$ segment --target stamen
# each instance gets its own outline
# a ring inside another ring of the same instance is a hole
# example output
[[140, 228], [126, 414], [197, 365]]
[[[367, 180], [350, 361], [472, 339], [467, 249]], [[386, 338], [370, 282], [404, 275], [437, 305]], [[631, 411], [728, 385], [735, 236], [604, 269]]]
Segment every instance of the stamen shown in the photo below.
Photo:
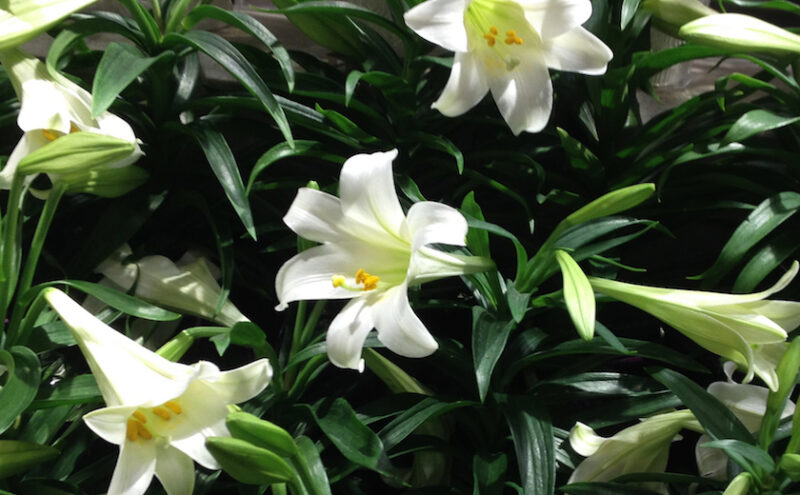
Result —
[[504, 40], [505, 44], [510, 45], [514, 44], [521, 45], [523, 41], [519, 36], [518, 37], [515, 30], [508, 30], [506, 33], [506, 39]]
[[59, 137], [55, 132], [48, 129], [44, 129], [43, 128], [42, 133], [47, 140], [52, 141], [53, 141]]
[[355, 281], [358, 285], [358, 283], [363, 283], [366, 279], [367, 276], [370, 276], [362, 269], [358, 269], [355, 276]]
[[364, 281], [364, 286], [363, 290], [366, 291], [372, 290], [376, 288], [379, 281], [380, 280], [378, 276], [376, 276], [368, 275]]
[[331, 280], [332, 280], [332, 283], [335, 288], [342, 287], [344, 286], [346, 282], [346, 278], [344, 276], [338, 275], [334, 275]]
[[484, 37], [487, 41], [488, 46], [492, 47], [495, 45], [496, 41], [496, 39], [490, 34], [484, 34]]
[[136, 422], [135, 423], [137, 428], [137, 432], [139, 436], [140, 436], [146, 440], [148, 440], [152, 439], [152, 435], [142, 423]]
[[499, 31], [498, 31], [497, 27], [493, 26], [491, 27], [490, 28], [490, 33], [493, 35], [498, 35]]
[[138, 425], [142, 424], [133, 419], [128, 419], [126, 426], [126, 436], [129, 441], [136, 441], [138, 438]]
[[141, 412], [137, 410], [132, 413], [132, 415], [137, 420], [142, 423], [146, 423], [147, 421], [147, 417]]
[[165, 421], [170, 420], [171, 416], [168, 410], [164, 408], [159, 406], [152, 409], [153, 414], [154, 414], [160, 417]]
[[182, 413], [182, 409], [180, 405], [173, 401], [169, 401], [165, 403], [164, 402], [164, 406], [171, 410], [174, 414], [178, 415]]
[[70, 125], [70, 133], [72, 133], [79, 132], [80, 130], [74, 122], [71, 122]]

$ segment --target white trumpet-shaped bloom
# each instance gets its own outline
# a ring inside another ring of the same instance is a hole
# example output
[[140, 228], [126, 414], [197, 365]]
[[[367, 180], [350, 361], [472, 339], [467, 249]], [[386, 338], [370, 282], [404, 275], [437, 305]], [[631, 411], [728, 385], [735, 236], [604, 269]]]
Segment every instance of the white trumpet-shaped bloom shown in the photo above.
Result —
[[547, 124], [552, 106], [553, 91], [548, 68], [592, 75], [603, 74], [613, 54], [609, 48], [581, 25], [591, 17], [592, 8], [590, 0], [428, 0], [407, 11], [404, 17], [407, 25], [423, 38], [456, 53], [451, 74], [442, 94], [432, 106], [448, 117], [461, 115], [481, 101], [487, 92], [491, 93], [502, 115], [514, 134], [539, 131]]
[[489, 259], [447, 253], [427, 246], [434, 243], [464, 246], [468, 223], [456, 209], [436, 202], [418, 202], [404, 214], [395, 191], [391, 164], [398, 152], [394, 151], [357, 155], [345, 161], [341, 173], [338, 197], [311, 188], [301, 188], [283, 221], [300, 236], [322, 244], [301, 252], [281, 266], [275, 281], [280, 311], [291, 301], [322, 299], [351, 299], [330, 324], [327, 335], [327, 355], [336, 366], [362, 370], [361, 350], [368, 333], [375, 327], [381, 342], [394, 352], [407, 357], [425, 357], [437, 350], [437, 343], [410, 307], [407, 292], [409, 287], [440, 278], [485, 270], [493, 266]]
[[65, 77], [54, 78], [40, 60], [17, 49], [0, 50], [0, 60], [20, 100], [21, 106], [17, 122], [24, 134], [12, 152], [7, 163], [0, 172], [0, 188], [9, 188], [19, 163], [27, 155], [66, 134], [81, 131], [117, 138], [134, 144], [134, 151], [122, 160], [106, 164], [110, 168], [120, 168], [134, 163], [142, 154], [132, 128], [122, 119], [108, 112], [92, 117], [92, 95]]
[[156, 475], [169, 495], [191, 495], [194, 483], [194, 461], [209, 469], [218, 469], [219, 465], [205, 446], [206, 437], [231, 436], [225, 425], [229, 405], [245, 401], [260, 393], [271, 380], [272, 369], [268, 361], [263, 359], [230, 371], [221, 372], [213, 363], [202, 361], [190, 366], [169, 361], [129, 339], [97, 319], [65, 294], [55, 288], [46, 288], [43, 295], [70, 329], [93, 373], [107, 406], [83, 416], [85, 423], [99, 436], [109, 442], [120, 445], [120, 453], [108, 491], [108, 495], [142, 495]]
[[760, 377], [770, 389], [776, 390], [778, 385], [775, 369], [785, 349], [787, 333], [800, 325], [800, 302], [773, 300], [765, 299], [786, 287], [799, 271], [796, 261], [787, 273], [773, 286], [765, 291], [749, 294], [733, 294], [649, 287], [590, 277], [590, 282], [594, 290], [647, 312], [678, 330], [704, 348], [747, 368], [746, 383], [755, 375]]
[[134, 262], [124, 262], [131, 253], [130, 249], [126, 244], [112, 256], [99, 265], [96, 270], [127, 292], [135, 285], [135, 295], [147, 301], [185, 313], [193, 314], [226, 326], [232, 326], [238, 322], [250, 321], [227, 299], [217, 312], [221, 289], [205, 258], [185, 256], [176, 263], [163, 256], [155, 255], [144, 257]]

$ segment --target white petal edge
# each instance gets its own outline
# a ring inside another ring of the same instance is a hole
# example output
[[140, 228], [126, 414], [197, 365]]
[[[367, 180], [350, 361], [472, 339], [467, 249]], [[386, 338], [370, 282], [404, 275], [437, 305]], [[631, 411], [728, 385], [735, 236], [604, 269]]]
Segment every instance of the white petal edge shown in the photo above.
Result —
[[220, 465], [208, 450], [205, 444], [206, 437], [230, 437], [230, 433], [225, 425], [225, 417], [223, 416], [217, 423], [196, 433], [197, 434], [181, 439], [172, 441], [171, 444], [182, 452], [207, 469], [219, 469]]
[[545, 127], [549, 119], [552, 107], [553, 88], [545, 61], [540, 54], [532, 50], [526, 50], [523, 55], [523, 59], [519, 65], [507, 73], [508, 77], [494, 78], [489, 81], [491, 92], [497, 106], [515, 136], [523, 132], [538, 132]]
[[167, 445], [157, 448], [156, 456], [155, 475], [158, 478], [168, 495], [192, 495], [195, 482], [195, 473], [194, 464], [191, 458], [179, 450], [171, 446]]
[[407, 11], [404, 15], [404, 19], [407, 25], [421, 37], [448, 50], [456, 52], [464, 52], [468, 50], [468, 41], [466, 29], [464, 23], [464, 13], [470, 0], [428, 0]]
[[372, 308], [368, 305], [368, 297], [359, 297], [349, 302], [337, 315], [331, 323], [327, 331], [326, 344], [329, 360], [335, 365], [342, 368], [355, 369], [361, 372], [364, 368], [364, 363], [361, 354], [364, 342], [370, 331], [374, 328], [373, 313]]
[[544, 41], [558, 36], [584, 23], [592, 16], [592, 6], [590, 0], [517, 0], [525, 12], [526, 18]]
[[478, 57], [470, 53], [457, 52], [455, 56], [449, 78], [441, 95], [431, 106], [449, 118], [461, 115], [479, 103], [489, 90], [489, 82], [485, 74], [485, 69]]
[[87, 426], [97, 435], [107, 442], [118, 445], [122, 445], [126, 440], [126, 425], [128, 420], [137, 407], [135, 406], [117, 406], [98, 409], [84, 415], [83, 419]]
[[596, 452], [606, 439], [596, 434], [592, 428], [578, 421], [569, 432], [569, 443], [573, 450], [584, 457], [588, 457]]
[[213, 381], [209, 380], [205, 383], [218, 394], [220, 401], [226, 404], [236, 404], [248, 400], [257, 395], [267, 387], [273, 375], [272, 367], [267, 359], [261, 359], [235, 369], [220, 373], [219, 377]]
[[421, 321], [415, 314], [410, 306], [407, 294], [407, 284], [402, 284], [386, 291], [377, 302], [373, 303], [373, 316], [379, 339], [390, 350], [402, 356], [416, 358], [428, 356], [437, 350], [438, 344]]
[[590, 75], [599, 75], [605, 73], [609, 62], [613, 56], [611, 49], [589, 31], [581, 27], [577, 27], [552, 39], [543, 41], [546, 64], [553, 69], [574, 72]]
[[156, 461], [155, 442], [149, 441], [138, 441], [136, 442], [124, 442], [121, 447], [119, 456], [111, 480], [107, 495], [143, 495], [151, 483], [154, 474]]
[[466, 236], [468, 229], [467, 221], [459, 211], [447, 205], [429, 201], [414, 203], [408, 211], [407, 220], [407, 227], [412, 240], [412, 252], [427, 244], [438, 243], [462, 246], [466, 245]]
[[283, 220], [290, 229], [303, 238], [319, 243], [340, 241], [342, 235], [338, 228], [342, 215], [342, 210], [339, 198], [327, 193], [308, 188], [300, 188], [293, 202]]

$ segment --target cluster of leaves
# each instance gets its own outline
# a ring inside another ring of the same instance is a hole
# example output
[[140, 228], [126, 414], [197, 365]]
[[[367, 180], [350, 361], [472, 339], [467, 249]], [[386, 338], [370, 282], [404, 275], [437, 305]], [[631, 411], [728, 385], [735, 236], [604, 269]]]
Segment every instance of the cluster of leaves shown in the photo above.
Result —
[[[102, 316], [155, 348], [179, 332], [204, 337], [202, 322], [91, 284], [93, 268], [127, 241], [137, 257], [157, 253], [176, 259], [189, 248], [211, 252], [221, 267], [222, 299], [230, 296], [251, 320], [198, 341], [186, 357], [211, 359], [229, 367], [267, 356], [276, 370], [271, 387], [243, 408], [282, 427], [296, 437], [309, 493], [517, 493], [548, 495], [564, 485], [580, 459], [565, 440], [577, 420], [610, 431], [670, 408], [689, 407], [715, 441], [727, 442], [732, 472], [751, 471], [765, 488], [788, 493], [797, 488], [776, 468], [777, 442], [786, 443], [792, 425], [783, 422], [762, 444], [702, 387], [721, 376], [721, 362], [675, 332], [663, 332], [656, 320], [613, 304], [600, 306], [593, 340], [580, 339], [566, 311], [555, 250], [566, 250], [589, 274], [657, 285], [749, 292], [783, 271], [800, 247], [794, 214], [799, 209], [800, 85], [781, 59], [688, 44], [654, 53], [649, 51], [649, 19], [635, 0], [593, 2], [594, 14], [586, 26], [614, 50], [614, 59], [603, 77], [554, 73], [556, 101], [550, 125], [540, 134], [513, 137], [488, 98], [461, 118], [450, 119], [429, 108], [447, 79], [451, 58], [435, 51], [403, 24], [406, 1], [385, 0], [385, 15], [342, 1], [275, 2], [283, 14], [331, 54], [323, 59], [289, 50], [253, 16], [200, 2], [122, 0], [127, 16], [99, 11], [77, 14], [50, 33], [55, 37], [46, 59], [49, 70], [68, 73], [93, 92], [95, 115], [109, 108], [132, 124], [146, 154], [138, 163], [151, 173], [147, 184], [116, 200], [77, 195], [65, 197], [55, 215], [36, 282], [58, 281], [109, 304]], [[411, 360], [383, 354], [378, 339], [367, 339], [365, 374], [332, 368], [325, 355], [324, 334], [336, 307], [302, 302], [279, 314], [271, 281], [281, 263], [310, 243], [297, 239], [280, 221], [297, 189], [312, 180], [334, 192], [340, 164], [355, 153], [398, 148], [394, 169], [405, 207], [426, 198], [459, 207], [469, 222], [468, 251], [494, 259], [498, 270], [428, 285], [408, 295], [441, 346], [427, 359]], [[104, 491], [113, 466], [107, 445], [92, 436], [79, 419], [102, 399], [66, 328], [45, 313], [30, 325], [28, 340], [0, 349], [0, 435], [0, 493], [78, 494]], [[652, 76], [679, 63], [714, 56], [750, 61], [756, 72], [725, 74], [711, 89], [644, 121], [639, 106]], [[604, 484], [572, 484], [568, 493], [648, 493], [636, 483], [663, 480], [672, 493], [719, 493], [725, 485], [696, 476], [688, 446], [670, 465], [671, 473], [634, 476]], [[196, 493], [263, 493], [263, 487], [242, 484], [226, 475], [198, 470]], [[3, 151], [12, 147], [18, 102], [0, 71], [0, 121]], [[738, 2], [734, 6], [799, 14], [796, 5], [782, 0]], [[198, 26], [207, 19], [243, 33], [249, 43], [235, 43]], [[24, 204], [23, 245], [32, 238], [41, 205], [30, 200]], [[640, 184], [627, 203], [590, 203], [613, 190]], [[97, 50], [88, 40], [99, 32], [123, 37]], [[225, 70], [225, 78], [206, 77], [211, 66]], [[795, 381], [787, 377], [780, 393], [785, 400]], [[22, 293], [16, 303], [24, 309], [34, 296]]]

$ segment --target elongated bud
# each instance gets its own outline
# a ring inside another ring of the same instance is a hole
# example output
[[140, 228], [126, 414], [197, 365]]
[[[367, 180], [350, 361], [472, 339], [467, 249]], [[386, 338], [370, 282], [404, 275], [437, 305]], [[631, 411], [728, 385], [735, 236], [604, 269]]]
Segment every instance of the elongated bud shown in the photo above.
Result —
[[96, 0], [38, 0], [36, 1], [10, 1], [0, 2], [0, 49], [10, 48], [33, 38], [70, 14], [94, 2]]
[[289, 464], [276, 454], [268, 450], [257, 447], [244, 440], [224, 437], [208, 437], [206, 441], [206, 447], [220, 464], [225, 472], [238, 481], [243, 483], [261, 485], [286, 482], [294, 479], [296, 474]]
[[119, 197], [140, 186], [146, 181], [149, 175], [144, 169], [136, 166], [128, 166], [119, 168], [102, 168], [78, 171], [65, 174], [58, 174], [53, 178], [65, 184], [67, 193], [88, 193], [101, 197], [110, 198]]
[[676, 34], [681, 27], [687, 23], [706, 16], [717, 14], [718, 12], [710, 8], [698, 0], [644, 0], [641, 5], [642, 9], [651, 12], [658, 28], [670, 34]]
[[752, 476], [748, 473], [741, 473], [733, 479], [726, 489], [723, 493], [723, 495], [747, 495], [752, 481]]
[[682, 38], [697, 43], [750, 53], [755, 52], [783, 55], [791, 53], [800, 53], [800, 36], [774, 25], [751, 16], [739, 14], [716, 14], [700, 18], [681, 27], [678, 34]]
[[297, 455], [297, 447], [291, 435], [283, 429], [272, 423], [245, 412], [235, 412], [229, 414], [226, 419], [226, 425], [234, 437], [249, 442], [254, 445], [267, 449], [285, 457], [293, 457]]
[[51, 142], [29, 154], [18, 163], [17, 173], [24, 175], [43, 173], [62, 174], [97, 168], [109, 164], [122, 161], [135, 152], [135, 144], [129, 141], [105, 135], [88, 132], [77, 132], [61, 136]]
[[784, 454], [780, 460], [779, 467], [794, 481], [800, 480], [800, 455], [796, 454]]

